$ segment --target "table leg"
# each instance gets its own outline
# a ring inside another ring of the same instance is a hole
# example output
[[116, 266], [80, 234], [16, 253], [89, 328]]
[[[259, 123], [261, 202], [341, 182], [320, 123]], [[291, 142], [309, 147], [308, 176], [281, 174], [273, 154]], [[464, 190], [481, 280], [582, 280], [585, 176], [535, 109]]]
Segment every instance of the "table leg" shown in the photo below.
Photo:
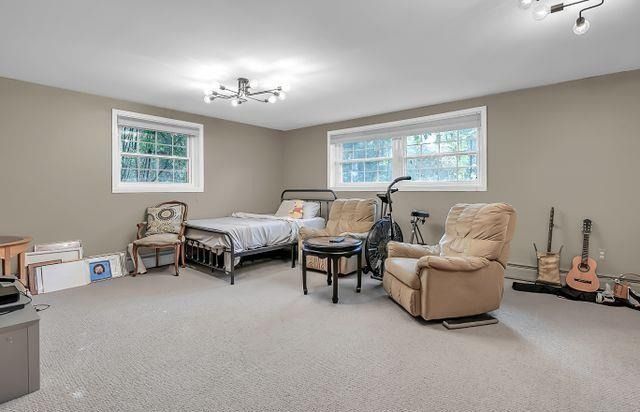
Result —
[[360, 252], [358, 253], [357, 254], [357, 284], [356, 291], [358, 294], [361, 290], [362, 274], [362, 253]]
[[3, 276], [9, 276], [11, 272], [11, 260], [9, 257], [8, 250], [6, 253], [5, 251], [5, 256], [2, 260]]
[[302, 272], [303, 290], [304, 295], [307, 295], [308, 292], [307, 287], [307, 261], [306, 256], [307, 256], [303, 248], [302, 255], [301, 268]]
[[28, 282], [26, 268], [26, 264], [25, 252], [23, 252], [18, 254], [18, 268], [19, 278], [23, 285], [27, 285]]
[[138, 247], [134, 242], [132, 249], [132, 257], [134, 265], [134, 270], [132, 274], [132, 277], [135, 277], [138, 273]]
[[[340, 259], [341, 258], [337, 257], [333, 259], [333, 294], [332, 301], [334, 304], [338, 303], [338, 283], [339, 261]], [[328, 263], [331, 263], [331, 260], [329, 260]]]
[[327, 285], [332, 285], [332, 259], [329, 257], [326, 258], [327, 276]]

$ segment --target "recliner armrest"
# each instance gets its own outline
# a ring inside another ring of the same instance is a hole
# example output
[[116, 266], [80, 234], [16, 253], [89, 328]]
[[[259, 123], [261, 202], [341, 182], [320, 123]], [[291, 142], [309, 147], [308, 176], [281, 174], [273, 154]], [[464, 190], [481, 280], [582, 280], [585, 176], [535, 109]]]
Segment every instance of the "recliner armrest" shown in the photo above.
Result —
[[475, 271], [483, 268], [489, 266], [489, 260], [485, 258], [472, 256], [462, 256], [458, 257], [444, 256], [424, 256], [419, 259], [417, 264], [419, 269], [428, 268], [432, 268], [447, 271], [465, 272]]
[[365, 241], [367, 237], [369, 232], [361, 232], [355, 233], [357, 232], [344, 232], [340, 234], [339, 235], [339, 236], [350, 237], [364, 241]]
[[328, 232], [324, 229], [320, 229], [307, 227], [304, 227], [300, 228], [298, 236], [299, 240], [305, 240], [313, 237], [324, 236], [329, 236]]
[[418, 259], [424, 256], [436, 256], [440, 254], [440, 249], [438, 245], [433, 246], [412, 244], [390, 241], [387, 245], [387, 257], [405, 257]]

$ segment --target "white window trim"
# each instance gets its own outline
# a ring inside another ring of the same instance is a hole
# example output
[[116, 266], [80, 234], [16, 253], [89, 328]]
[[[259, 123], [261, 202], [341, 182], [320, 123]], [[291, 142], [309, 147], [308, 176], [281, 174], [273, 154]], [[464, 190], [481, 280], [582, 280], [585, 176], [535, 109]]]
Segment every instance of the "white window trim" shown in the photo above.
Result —
[[[344, 129], [327, 131], [327, 188], [337, 191], [379, 191], [387, 187], [389, 183], [369, 183], [361, 185], [347, 184], [336, 184], [335, 167], [334, 159], [338, 159], [335, 145], [331, 144], [332, 136], [353, 133], [369, 132], [381, 129], [386, 129], [393, 127], [409, 126], [415, 124], [452, 118], [474, 114], [480, 114], [481, 122], [478, 139], [478, 170], [479, 174], [477, 182], [466, 182], [450, 183], [402, 181], [398, 186], [405, 191], [487, 191], [487, 114], [486, 105], [462, 110], [403, 120]], [[393, 166], [393, 178], [404, 175], [404, 161], [397, 161], [398, 157], [394, 155]], [[403, 151], [404, 139], [394, 139], [394, 151], [399, 150]]]
[[[189, 122], [127, 111], [112, 108], [112, 193], [151, 193], [155, 192], [170, 193], [204, 192], [204, 178], [203, 125]], [[192, 160], [189, 163], [189, 175], [192, 182], [186, 183], [176, 183], [170, 184], [154, 183], [120, 182], [121, 168], [121, 147], [118, 126], [118, 117], [124, 117], [165, 124], [172, 126], [185, 127], [197, 130], [197, 134], [194, 138], [190, 138], [188, 151]]]

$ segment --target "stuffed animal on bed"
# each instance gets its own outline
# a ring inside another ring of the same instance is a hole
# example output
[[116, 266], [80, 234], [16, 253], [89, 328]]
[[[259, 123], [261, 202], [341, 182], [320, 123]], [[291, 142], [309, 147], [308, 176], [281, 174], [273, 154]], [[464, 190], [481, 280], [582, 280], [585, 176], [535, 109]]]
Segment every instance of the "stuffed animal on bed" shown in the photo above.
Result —
[[294, 200], [294, 205], [292, 209], [289, 213], [289, 217], [296, 219], [300, 219], [303, 218], [303, 211], [304, 201], [300, 200]]

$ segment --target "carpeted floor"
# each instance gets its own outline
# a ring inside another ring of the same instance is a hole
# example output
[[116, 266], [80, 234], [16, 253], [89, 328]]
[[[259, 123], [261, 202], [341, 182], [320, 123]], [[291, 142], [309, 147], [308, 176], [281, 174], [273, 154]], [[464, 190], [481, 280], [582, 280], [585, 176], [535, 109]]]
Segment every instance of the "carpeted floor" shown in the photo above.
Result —
[[274, 411], [389, 411], [574, 410], [579, 411], [640, 410], [638, 349], [640, 345], [640, 312], [512, 291], [507, 284], [503, 306], [496, 314], [500, 324], [448, 332], [441, 324], [417, 321], [386, 297], [379, 283], [367, 278], [362, 293], [355, 295], [353, 277], [340, 281], [341, 302], [334, 306], [330, 301], [330, 290], [321, 274], [311, 274], [310, 295], [302, 296], [299, 269], [290, 269], [287, 262], [273, 261], [242, 268], [233, 287], [226, 279], [188, 269], [177, 279], [167, 270], [150, 271], [148, 275], [116, 279], [66, 291], [38, 296], [35, 302], [51, 304], [51, 308], [41, 313], [42, 390], [0, 406], [0, 411], [214, 411], [237, 410]]

